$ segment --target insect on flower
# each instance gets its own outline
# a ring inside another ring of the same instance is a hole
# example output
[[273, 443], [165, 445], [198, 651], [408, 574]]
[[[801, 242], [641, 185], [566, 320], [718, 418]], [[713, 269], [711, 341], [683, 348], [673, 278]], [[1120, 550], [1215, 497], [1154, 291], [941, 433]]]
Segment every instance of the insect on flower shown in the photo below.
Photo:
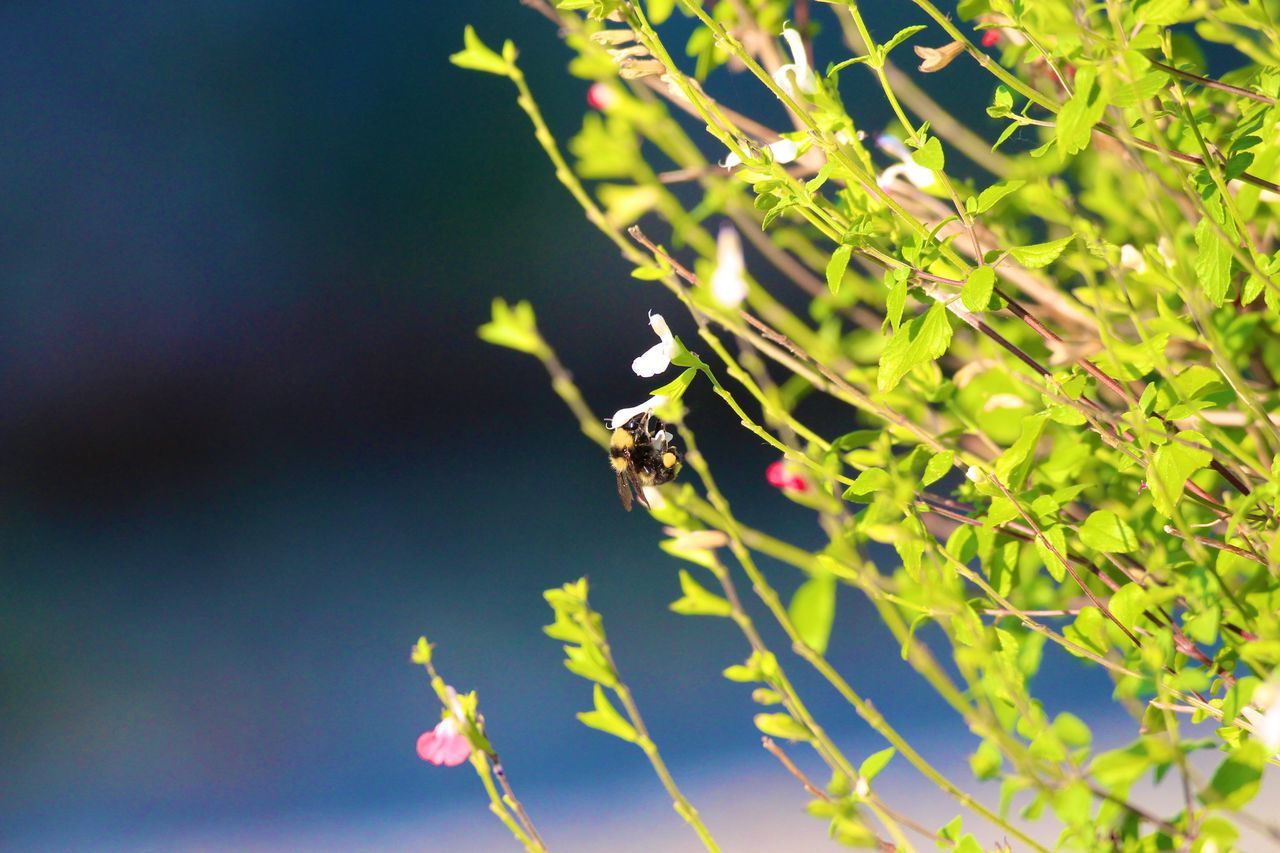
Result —
[[631, 511], [633, 498], [646, 508], [650, 508], [650, 503], [644, 493], [645, 487], [658, 486], [673, 480], [680, 465], [681, 456], [672, 435], [661, 420], [652, 415], [652, 409], [664, 402], [665, 398], [655, 397], [640, 407], [621, 410], [606, 424], [613, 427], [609, 450], [611, 464], [616, 476], [619, 497], [625, 510]]

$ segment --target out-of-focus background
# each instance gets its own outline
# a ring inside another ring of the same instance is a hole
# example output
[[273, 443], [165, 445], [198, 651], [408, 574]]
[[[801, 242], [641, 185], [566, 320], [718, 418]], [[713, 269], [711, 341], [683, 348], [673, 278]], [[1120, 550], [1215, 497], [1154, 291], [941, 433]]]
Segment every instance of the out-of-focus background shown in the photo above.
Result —
[[[439, 668], [460, 689], [476, 689], [515, 786], [556, 849], [692, 850], [693, 844], [637, 750], [577, 724], [591, 690], [561, 667], [559, 645], [541, 636], [544, 588], [588, 574], [622, 666], [671, 765], [730, 850], [801, 850], [823, 845], [823, 825], [801, 814], [806, 795], [759, 747], [747, 689], [717, 677], [746, 650], [728, 623], [671, 615], [676, 566], [654, 547], [660, 532], [642, 513], [622, 513], [603, 454], [580, 437], [534, 361], [480, 344], [474, 333], [494, 295], [534, 300], [542, 327], [601, 414], [639, 401], [652, 384], [631, 375], [628, 362], [652, 342], [645, 310], [666, 310], [680, 333], [683, 319], [593, 232], [554, 179], [505, 81], [448, 66], [467, 20], [492, 44], [513, 36], [552, 128], [563, 141], [579, 127], [587, 85], [564, 74], [568, 55], [545, 20], [516, 4], [211, 2], [197, 4], [13, 3], [0, 8], [0, 406], [0, 562], [0, 845], [8, 849], [511, 849], [468, 768], [431, 768], [414, 755], [414, 739], [438, 720], [438, 704], [407, 653], [420, 632], [436, 641]], [[963, 778], [972, 738], [936, 705], [862, 601], [844, 597], [831, 656], [928, 756]], [[709, 396], [690, 398], [703, 447], [743, 517], [806, 545], [820, 541], [815, 526], [762, 481], [772, 453], [740, 431]], [[1050, 656], [1048, 701], [1086, 714], [1108, 694], [1100, 674]], [[829, 691], [801, 675], [819, 717], [856, 758], [883, 746]], [[886, 795], [939, 824], [957, 811], [895, 762], [883, 777]], [[961, 114], [982, 116], [977, 71], [958, 64], [942, 94], [970, 96]], [[720, 73], [713, 86], [750, 106], [751, 85]], [[913, 20], [905, 5], [876, 15], [885, 34]], [[838, 56], [834, 32], [819, 39], [819, 66]], [[795, 588], [793, 573], [767, 565], [781, 589]], [[869, 103], [864, 119], [873, 130], [884, 111]]]

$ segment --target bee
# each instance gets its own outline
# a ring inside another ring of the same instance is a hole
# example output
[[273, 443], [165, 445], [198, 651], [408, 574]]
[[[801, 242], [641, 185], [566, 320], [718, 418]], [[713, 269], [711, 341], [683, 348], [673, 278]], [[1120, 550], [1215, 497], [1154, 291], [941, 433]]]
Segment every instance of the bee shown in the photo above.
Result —
[[661, 420], [646, 412], [634, 416], [624, 424], [615, 427], [610, 440], [610, 461], [616, 475], [618, 492], [623, 508], [629, 512], [632, 507], [633, 496], [646, 509], [650, 507], [643, 493], [643, 487], [660, 485], [671, 481], [676, 475], [681, 459], [679, 449], [673, 444], [673, 437]]

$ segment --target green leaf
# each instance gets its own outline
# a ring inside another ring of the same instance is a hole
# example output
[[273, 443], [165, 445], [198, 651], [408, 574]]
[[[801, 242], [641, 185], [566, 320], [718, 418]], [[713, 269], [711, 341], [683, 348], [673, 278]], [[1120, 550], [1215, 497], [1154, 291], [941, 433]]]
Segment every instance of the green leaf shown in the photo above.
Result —
[[989, 304], [995, 282], [995, 274], [993, 268], [989, 266], [978, 266], [967, 278], [962, 288], [961, 299], [966, 308], [972, 311], [985, 311]]
[[833, 252], [826, 267], [826, 279], [829, 290], [833, 294], [838, 294], [852, 253], [852, 245], [840, 245]]
[[1115, 592], [1108, 603], [1108, 608], [1120, 623], [1130, 630], [1134, 629], [1143, 614], [1150, 606], [1150, 597], [1143, 588], [1134, 583], [1128, 583]]
[[1058, 113], [1055, 123], [1055, 137], [1059, 147], [1060, 156], [1066, 157], [1086, 148], [1090, 142], [1093, 128], [1102, 117], [1108, 103], [1096, 83], [1097, 68], [1087, 65], [1077, 67], [1074, 94]]
[[834, 619], [836, 599], [836, 581], [833, 575], [818, 574], [806, 581], [798, 588], [791, 601], [788, 611], [789, 617], [804, 643], [820, 654], [824, 654], [827, 648]]
[[732, 607], [726, 599], [705, 589], [685, 570], [681, 569], [678, 574], [683, 596], [669, 606], [671, 611], [685, 615], [700, 615], [726, 617], [731, 615]]
[[1209, 464], [1212, 458], [1210, 451], [1182, 443], [1186, 441], [1204, 443], [1205, 439], [1200, 433], [1193, 431], [1182, 431], [1177, 435], [1178, 440], [1169, 442], [1157, 449], [1146, 471], [1148, 485], [1154, 508], [1167, 518], [1173, 518], [1174, 510], [1184, 491], [1186, 482], [1192, 475]]
[[1102, 552], [1115, 553], [1130, 553], [1138, 549], [1138, 542], [1132, 528], [1115, 513], [1107, 510], [1092, 512], [1080, 528], [1079, 533], [1081, 540], [1090, 547]]
[[596, 648], [592, 646], [566, 646], [565, 651], [566, 656], [565, 665], [573, 673], [607, 687], [614, 687], [617, 683], [616, 675], [612, 671], [607, 662]]
[[1033, 465], [1035, 451], [1048, 418], [1048, 413], [1042, 412], [1023, 418], [1020, 436], [999, 458], [996, 463], [996, 474], [1004, 485], [1012, 491], [1016, 492], [1022, 489]]
[[912, 159], [919, 165], [936, 172], [944, 170], [945, 159], [943, 150], [940, 143], [936, 137], [929, 137], [924, 143], [913, 155]]
[[923, 317], [917, 317], [906, 323], [896, 331], [880, 356], [877, 386], [880, 391], [889, 391], [896, 387], [907, 373], [917, 366], [931, 362], [945, 353], [951, 339], [952, 333], [945, 306], [940, 302], [935, 302]]
[[1038, 536], [1035, 541], [1035, 547], [1048, 572], [1055, 582], [1062, 583], [1066, 578], [1066, 568], [1059, 556], [1065, 557], [1067, 552], [1065, 535], [1061, 526], [1042, 527], [1043, 536], [1054, 549], [1050, 549]]
[[886, 316], [892, 328], [896, 332], [900, 326], [908, 289], [908, 269], [897, 269], [885, 274], [885, 279], [888, 290], [886, 298]]
[[1005, 197], [1019, 189], [1025, 184], [1025, 180], [1011, 180], [997, 183], [984, 190], [977, 196], [972, 213], [980, 214], [989, 210]]
[[1056, 736], [1068, 746], [1079, 747], [1087, 746], [1092, 741], [1092, 734], [1087, 724], [1078, 717], [1068, 712], [1062, 712], [1057, 715], [1051, 727]]
[[985, 740], [980, 743], [978, 749], [969, 758], [970, 767], [976, 779], [981, 780], [988, 780], [996, 778], [999, 774], [1003, 760], [1001, 751], [994, 743]]
[[1232, 752], [1216, 771], [1207, 789], [1201, 795], [1202, 800], [1225, 809], [1239, 809], [1255, 797], [1261, 785], [1262, 772], [1267, 760], [1267, 750], [1264, 745], [1254, 740], [1248, 740]]
[[861, 763], [858, 769], [858, 775], [869, 782], [876, 777], [896, 754], [896, 748], [888, 747], [869, 756]]
[[663, 396], [673, 401], [681, 398], [697, 374], [698, 369], [690, 366], [672, 381], [651, 392], [651, 396]]
[[464, 68], [508, 77], [511, 67], [500, 55], [489, 48], [479, 39], [472, 26], [466, 25], [464, 32], [464, 50], [453, 54], [449, 58], [452, 64]]
[[480, 326], [477, 333], [480, 338], [489, 343], [536, 355], [543, 349], [543, 344], [536, 327], [536, 322], [533, 309], [527, 301], [521, 301], [513, 306], [500, 298], [494, 298], [491, 308], [492, 316], [491, 321]]
[[1138, 7], [1135, 14], [1138, 20], [1154, 26], [1165, 26], [1179, 22], [1187, 12], [1189, 5], [1189, 0], [1152, 0]]
[[416, 664], [421, 665], [425, 665], [431, 662], [432, 652], [432, 645], [426, 640], [425, 636], [420, 636], [411, 653], [411, 661]]
[[[1008, 115], [1012, 112], [1013, 100], [1011, 91], [1003, 85], [998, 85], [995, 90], [992, 103], [986, 110], [988, 115], [994, 118], [1000, 118]], [[1016, 123], [1013, 127], [1017, 127]]]
[[887, 56], [890, 51], [915, 34], [928, 28], [923, 25], [913, 25], [900, 30], [887, 42], [880, 47], [880, 53], [881, 57]]
[[954, 460], [954, 452], [950, 450], [945, 450], [931, 457], [925, 468], [921, 481], [921, 486], [927, 486], [937, 481], [947, 474], [953, 466]]
[[807, 728], [787, 714], [783, 713], [765, 714], [756, 714], [753, 720], [758, 729], [767, 735], [794, 741], [808, 741], [813, 737]]
[[854, 481], [845, 491], [843, 497], [848, 500], [864, 497], [875, 492], [888, 488], [891, 482], [889, 474], [882, 469], [874, 468], [869, 468], [860, 472], [858, 476]]
[[1012, 248], [1011, 253], [1018, 262], [1024, 266], [1032, 269], [1044, 267], [1056, 259], [1070, 243], [1074, 238], [1074, 234], [1053, 241], [1025, 246]]
[[1217, 306], [1222, 306], [1230, 285], [1233, 259], [1231, 249], [1217, 234], [1210, 218], [1206, 217], [1200, 221], [1195, 230], [1195, 240], [1198, 252], [1194, 262], [1194, 266], [1197, 277], [1208, 298]]
[[594, 688], [594, 702], [595, 710], [588, 712], [581, 712], [576, 715], [578, 720], [589, 727], [611, 734], [625, 741], [633, 743], [637, 742], [638, 735], [634, 727], [612, 706], [600, 685], [596, 684]]

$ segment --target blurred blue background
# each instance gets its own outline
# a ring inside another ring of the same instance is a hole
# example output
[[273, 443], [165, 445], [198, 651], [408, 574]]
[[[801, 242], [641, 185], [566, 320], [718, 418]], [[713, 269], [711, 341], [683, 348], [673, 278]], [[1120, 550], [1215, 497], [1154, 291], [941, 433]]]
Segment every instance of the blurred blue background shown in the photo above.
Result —
[[[511, 849], [470, 771], [429, 767], [414, 755], [414, 739], [438, 720], [438, 705], [407, 653], [420, 632], [438, 644], [438, 667], [459, 690], [475, 689], [517, 789], [555, 847], [585, 850], [693, 849], [638, 751], [577, 724], [591, 690], [561, 667], [559, 645], [541, 636], [544, 588], [588, 574], [622, 666], [672, 767], [732, 849], [802, 849], [821, 844], [825, 827], [800, 813], [806, 796], [759, 747], [747, 688], [717, 677], [747, 650], [729, 623], [671, 615], [676, 565], [654, 547], [660, 532], [641, 514], [620, 511], [605, 458], [580, 436], [534, 361], [480, 344], [474, 333], [494, 295], [534, 300], [543, 329], [600, 413], [637, 402], [652, 383], [630, 375], [628, 362], [652, 342], [644, 312], [665, 309], [680, 333], [681, 315], [651, 284], [638, 282], [557, 185], [505, 81], [448, 66], [467, 20], [491, 43], [516, 37], [531, 84], [562, 141], [578, 129], [586, 84], [563, 73], [569, 56], [543, 19], [516, 4], [276, 3], [9, 3], [0, 8], [0, 187], [0, 377], [3, 510], [0, 587], [0, 845], [10, 849]], [[961, 775], [973, 740], [932, 702], [862, 600], [844, 597], [831, 657], [932, 758]], [[805, 545], [821, 542], [816, 525], [762, 482], [773, 454], [697, 393], [691, 399], [703, 447], [743, 517]], [[818, 716], [856, 758], [882, 747], [835, 696], [792, 665]], [[1051, 703], [1084, 711], [1107, 694], [1105, 678], [1050, 656]], [[894, 763], [883, 783], [942, 822], [955, 812]], [[886, 34], [912, 19], [904, 6], [879, 22]], [[781, 589], [795, 588], [794, 572], [765, 564]], [[986, 89], [973, 85], [966, 115], [979, 115]], [[833, 434], [855, 426], [844, 413], [823, 423]], [[829, 32], [817, 60], [823, 66], [838, 50]], [[730, 98], [751, 87], [720, 75]]]

